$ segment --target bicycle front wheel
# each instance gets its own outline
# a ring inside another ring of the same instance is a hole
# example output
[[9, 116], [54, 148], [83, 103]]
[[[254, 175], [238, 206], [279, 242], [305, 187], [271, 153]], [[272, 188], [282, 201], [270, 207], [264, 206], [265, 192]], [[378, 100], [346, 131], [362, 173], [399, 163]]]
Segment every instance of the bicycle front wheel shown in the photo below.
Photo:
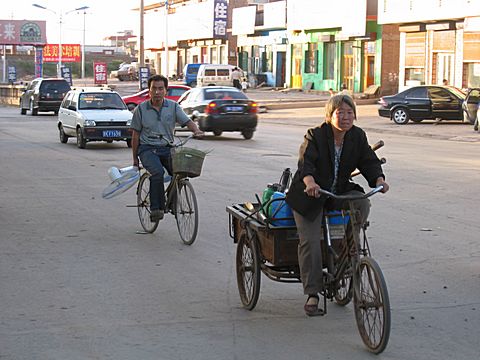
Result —
[[175, 214], [178, 231], [183, 242], [187, 245], [192, 245], [196, 238], [198, 230], [198, 206], [196, 196], [192, 185], [186, 178], [178, 181], [177, 194], [175, 201]]
[[383, 352], [387, 345], [389, 339], [391, 323], [391, 317], [389, 299], [386, 283], [382, 272], [379, 266], [375, 260], [369, 257], [362, 257], [358, 265], [358, 284], [354, 284], [355, 288], [353, 301], [357, 325], [363, 341], [370, 351], [376, 354]]
[[150, 219], [150, 176], [148, 173], [144, 173], [141, 177], [138, 184], [137, 191], [137, 208], [140, 222], [144, 230], [148, 233], [152, 233], [158, 228], [159, 221], [153, 222]]

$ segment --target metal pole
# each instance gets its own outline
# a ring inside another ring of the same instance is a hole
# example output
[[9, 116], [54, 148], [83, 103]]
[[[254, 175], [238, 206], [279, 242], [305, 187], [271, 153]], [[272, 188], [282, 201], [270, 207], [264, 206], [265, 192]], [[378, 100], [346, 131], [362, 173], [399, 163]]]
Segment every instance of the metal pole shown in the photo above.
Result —
[[62, 61], [62, 20], [62, 14], [60, 11], [60, 20], [59, 27], [60, 31], [59, 38], [59, 56], [58, 65], [57, 74], [59, 78], [61, 77]]
[[139, 48], [139, 62], [141, 67], [145, 66], [144, 65], [144, 0], [140, 0], [140, 36], [139, 43], [140, 41]]
[[85, 26], [86, 10], [84, 10], [83, 15], [83, 34], [82, 53], [82, 62], [81, 67], [82, 65], [81, 72], [81, 78], [85, 78]]
[[3, 45], [3, 83], [6, 83], [6, 52], [6, 45]]
[[166, 69], [165, 75], [168, 79], [169, 69], [169, 56], [168, 37], [168, 0], [166, 0], [165, 3], [165, 55], [166, 55], [165, 59]]

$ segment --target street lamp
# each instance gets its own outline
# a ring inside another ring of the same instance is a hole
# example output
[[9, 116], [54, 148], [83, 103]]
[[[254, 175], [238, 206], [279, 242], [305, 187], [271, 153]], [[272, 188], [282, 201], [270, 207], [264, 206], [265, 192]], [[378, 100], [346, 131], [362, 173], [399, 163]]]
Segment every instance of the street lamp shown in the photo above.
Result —
[[70, 11], [64, 14], [67, 14], [74, 11], [80, 12], [78, 11], [83, 11], [83, 29], [82, 48], [82, 53], [81, 72], [81, 78], [85, 78], [85, 23], [86, 13], [86, 9], [89, 9], [89, 6], [83, 6]]
[[[57, 69], [57, 76], [61, 78], [62, 60], [62, 56], [63, 52], [62, 45], [62, 12], [57, 12], [53, 10], [38, 4], [32, 4], [32, 6], [45, 10], [49, 11], [59, 16], [59, 53]], [[84, 20], [83, 35], [82, 58], [82, 77], [84, 77], [84, 56], [85, 34], [85, 10], [90, 7], [84, 6], [67, 12], [66, 11], [65, 15], [71, 12], [76, 11], [84, 11]]]
[[[62, 13], [60, 12], [58, 13], [59, 17], [59, 58], [57, 68], [57, 76], [61, 78], [62, 58]], [[38, 4], [32, 4], [32, 6], [45, 10], [49, 11], [57, 15], [57, 11], [56, 13], [55, 11]]]

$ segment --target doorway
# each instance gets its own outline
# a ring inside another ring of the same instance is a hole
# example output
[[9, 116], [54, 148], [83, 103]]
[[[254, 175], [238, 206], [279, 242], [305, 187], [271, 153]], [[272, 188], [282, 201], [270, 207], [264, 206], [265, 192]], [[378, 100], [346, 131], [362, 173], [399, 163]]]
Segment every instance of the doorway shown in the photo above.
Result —
[[446, 80], [448, 85], [452, 85], [454, 82], [454, 53], [436, 53], [436, 71], [435, 76], [436, 74], [436, 79], [432, 79], [434, 83], [442, 85], [444, 80]]

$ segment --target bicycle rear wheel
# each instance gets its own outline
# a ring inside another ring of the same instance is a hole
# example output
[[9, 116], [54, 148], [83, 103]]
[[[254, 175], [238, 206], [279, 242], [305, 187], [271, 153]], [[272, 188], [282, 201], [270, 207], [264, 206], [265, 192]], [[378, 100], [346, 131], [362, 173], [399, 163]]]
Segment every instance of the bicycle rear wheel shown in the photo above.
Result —
[[198, 208], [196, 196], [192, 184], [186, 179], [178, 180], [177, 193], [175, 203], [175, 214], [178, 231], [183, 242], [187, 245], [192, 245], [196, 238], [198, 230]]
[[370, 351], [376, 354], [381, 353], [386, 347], [389, 339], [391, 323], [391, 316], [388, 292], [385, 280], [382, 272], [379, 266], [375, 260], [369, 257], [362, 257], [358, 265], [358, 284], [354, 284], [355, 288], [353, 301], [357, 325], [363, 341]]
[[159, 221], [153, 222], [150, 219], [150, 180], [150, 176], [148, 173], [144, 173], [141, 177], [137, 189], [137, 208], [140, 222], [144, 230], [148, 233], [152, 233], [158, 228]]

